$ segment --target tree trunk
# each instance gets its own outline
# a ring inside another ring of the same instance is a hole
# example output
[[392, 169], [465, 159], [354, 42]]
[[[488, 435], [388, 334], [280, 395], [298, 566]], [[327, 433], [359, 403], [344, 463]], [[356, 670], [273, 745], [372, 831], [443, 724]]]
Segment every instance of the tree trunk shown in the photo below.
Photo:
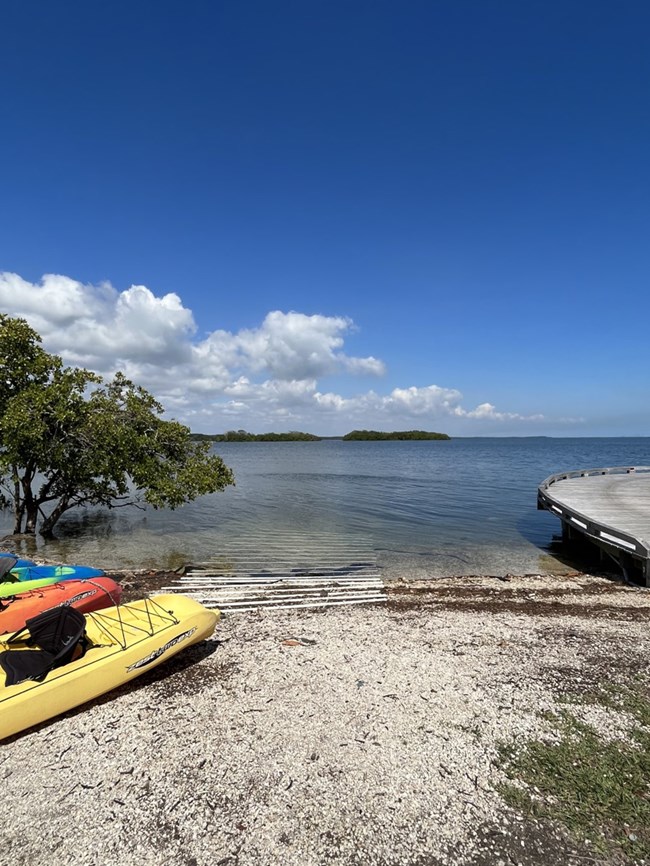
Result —
[[18, 468], [14, 467], [13, 471], [14, 481], [14, 534], [23, 534], [22, 525], [24, 519], [26, 519], [24, 534], [35, 535], [38, 515], [38, 504], [34, 499], [31, 487], [33, 472], [26, 470], [21, 478], [18, 473]]
[[19, 480], [15, 468], [14, 469], [14, 527], [13, 534], [18, 535], [22, 533], [22, 525], [24, 513], [24, 502], [21, 495], [21, 489]]
[[36, 535], [36, 528], [38, 517], [38, 505], [32, 501], [25, 506], [26, 515], [25, 534]]
[[23, 508], [19, 505], [15, 505], [14, 510], [14, 523], [13, 534], [18, 535], [22, 534]]
[[50, 539], [54, 537], [53, 532], [53, 528], [65, 511], [71, 507], [68, 499], [61, 499], [49, 515], [45, 518], [43, 520], [39, 529], [39, 533], [43, 538]]

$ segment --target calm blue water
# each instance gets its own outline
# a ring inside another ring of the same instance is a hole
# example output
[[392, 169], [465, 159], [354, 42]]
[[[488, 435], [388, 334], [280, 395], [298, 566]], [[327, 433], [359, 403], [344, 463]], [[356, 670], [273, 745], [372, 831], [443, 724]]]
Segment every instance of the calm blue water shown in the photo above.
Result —
[[[39, 539], [37, 552], [24, 545], [19, 550], [62, 561], [74, 561], [105, 567], [175, 567], [184, 562], [218, 559], [237, 569], [271, 568], [283, 563], [289, 566], [344, 565], [359, 561], [377, 561], [388, 575], [433, 576], [454, 574], [552, 571], [563, 568], [550, 550], [554, 535], [560, 534], [560, 522], [550, 514], [536, 511], [536, 486], [551, 473], [572, 469], [622, 465], [650, 465], [650, 438], [586, 439], [504, 438], [422, 442], [219, 443], [218, 451], [235, 472], [237, 487], [193, 502], [174, 512], [122, 508], [111, 513], [84, 511], [61, 522], [58, 540], [46, 543]], [[11, 522], [6, 514], [0, 529], [10, 532]]]

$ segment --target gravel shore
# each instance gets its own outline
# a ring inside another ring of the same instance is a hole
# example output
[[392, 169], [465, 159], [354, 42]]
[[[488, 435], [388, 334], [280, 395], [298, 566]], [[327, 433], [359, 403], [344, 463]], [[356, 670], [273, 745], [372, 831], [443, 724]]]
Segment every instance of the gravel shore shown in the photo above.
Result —
[[[0, 840], [0, 864], [138, 866], [163, 863], [184, 866], [411, 866], [585, 863], [585, 852], [556, 828], [518, 819], [496, 793], [501, 774], [495, 765], [497, 743], [551, 735], [543, 716], [568, 689], [588, 690], [589, 683], [648, 670], [650, 592], [592, 576], [576, 574], [568, 576], [472, 577], [392, 584], [387, 604], [310, 611], [268, 610], [222, 617], [213, 637], [117, 692], [0, 746], [0, 774], [5, 792]], [[607, 736], [624, 736], [625, 720], [595, 707], [589, 720]]]

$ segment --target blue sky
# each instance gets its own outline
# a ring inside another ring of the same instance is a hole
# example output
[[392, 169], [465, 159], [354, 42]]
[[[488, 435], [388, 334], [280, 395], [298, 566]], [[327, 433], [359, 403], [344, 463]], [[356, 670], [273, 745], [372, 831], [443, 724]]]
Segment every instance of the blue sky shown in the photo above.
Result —
[[4, 3], [0, 161], [0, 308], [37, 326], [48, 348], [107, 375], [120, 367], [158, 395], [170, 412], [200, 431], [306, 429], [331, 435], [360, 426], [437, 429], [458, 435], [646, 435], [650, 427], [647, 335], [650, 207], [649, 5], [641, 2], [336, 2], [39, 2]]

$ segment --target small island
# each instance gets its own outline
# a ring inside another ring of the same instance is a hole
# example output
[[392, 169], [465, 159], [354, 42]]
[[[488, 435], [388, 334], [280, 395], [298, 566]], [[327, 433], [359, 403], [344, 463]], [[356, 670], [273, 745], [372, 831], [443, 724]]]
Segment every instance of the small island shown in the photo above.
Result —
[[370, 430], [355, 430], [342, 437], [344, 441], [354, 441], [397, 440], [401, 441], [414, 440], [448, 440], [451, 438], [447, 434], [436, 432], [430, 432], [419, 430], [386, 432]]
[[267, 442], [290, 441], [321, 441], [322, 437], [317, 436], [313, 434], [296, 431], [291, 431], [283, 433], [267, 432], [269, 433], [253, 434], [241, 429], [239, 430], [232, 430], [222, 434], [207, 434], [195, 433], [191, 434], [192, 438], [198, 441], [233, 442]]
[[214, 434], [192, 433], [190, 438], [196, 441], [235, 442], [283, 442], [332, 440], [347, 441], [388, 441], [431, 440], [450, 440], [450, 436], [444, 433], [423, 431], [419, 430], [386, 432], [370, 430], [354, 430], [343, 436], [319, 436], [309, 433], [294, 431], [279, 433], [272, 432], [256, 434], [239, 429], [228, 431], [222, 434]]

